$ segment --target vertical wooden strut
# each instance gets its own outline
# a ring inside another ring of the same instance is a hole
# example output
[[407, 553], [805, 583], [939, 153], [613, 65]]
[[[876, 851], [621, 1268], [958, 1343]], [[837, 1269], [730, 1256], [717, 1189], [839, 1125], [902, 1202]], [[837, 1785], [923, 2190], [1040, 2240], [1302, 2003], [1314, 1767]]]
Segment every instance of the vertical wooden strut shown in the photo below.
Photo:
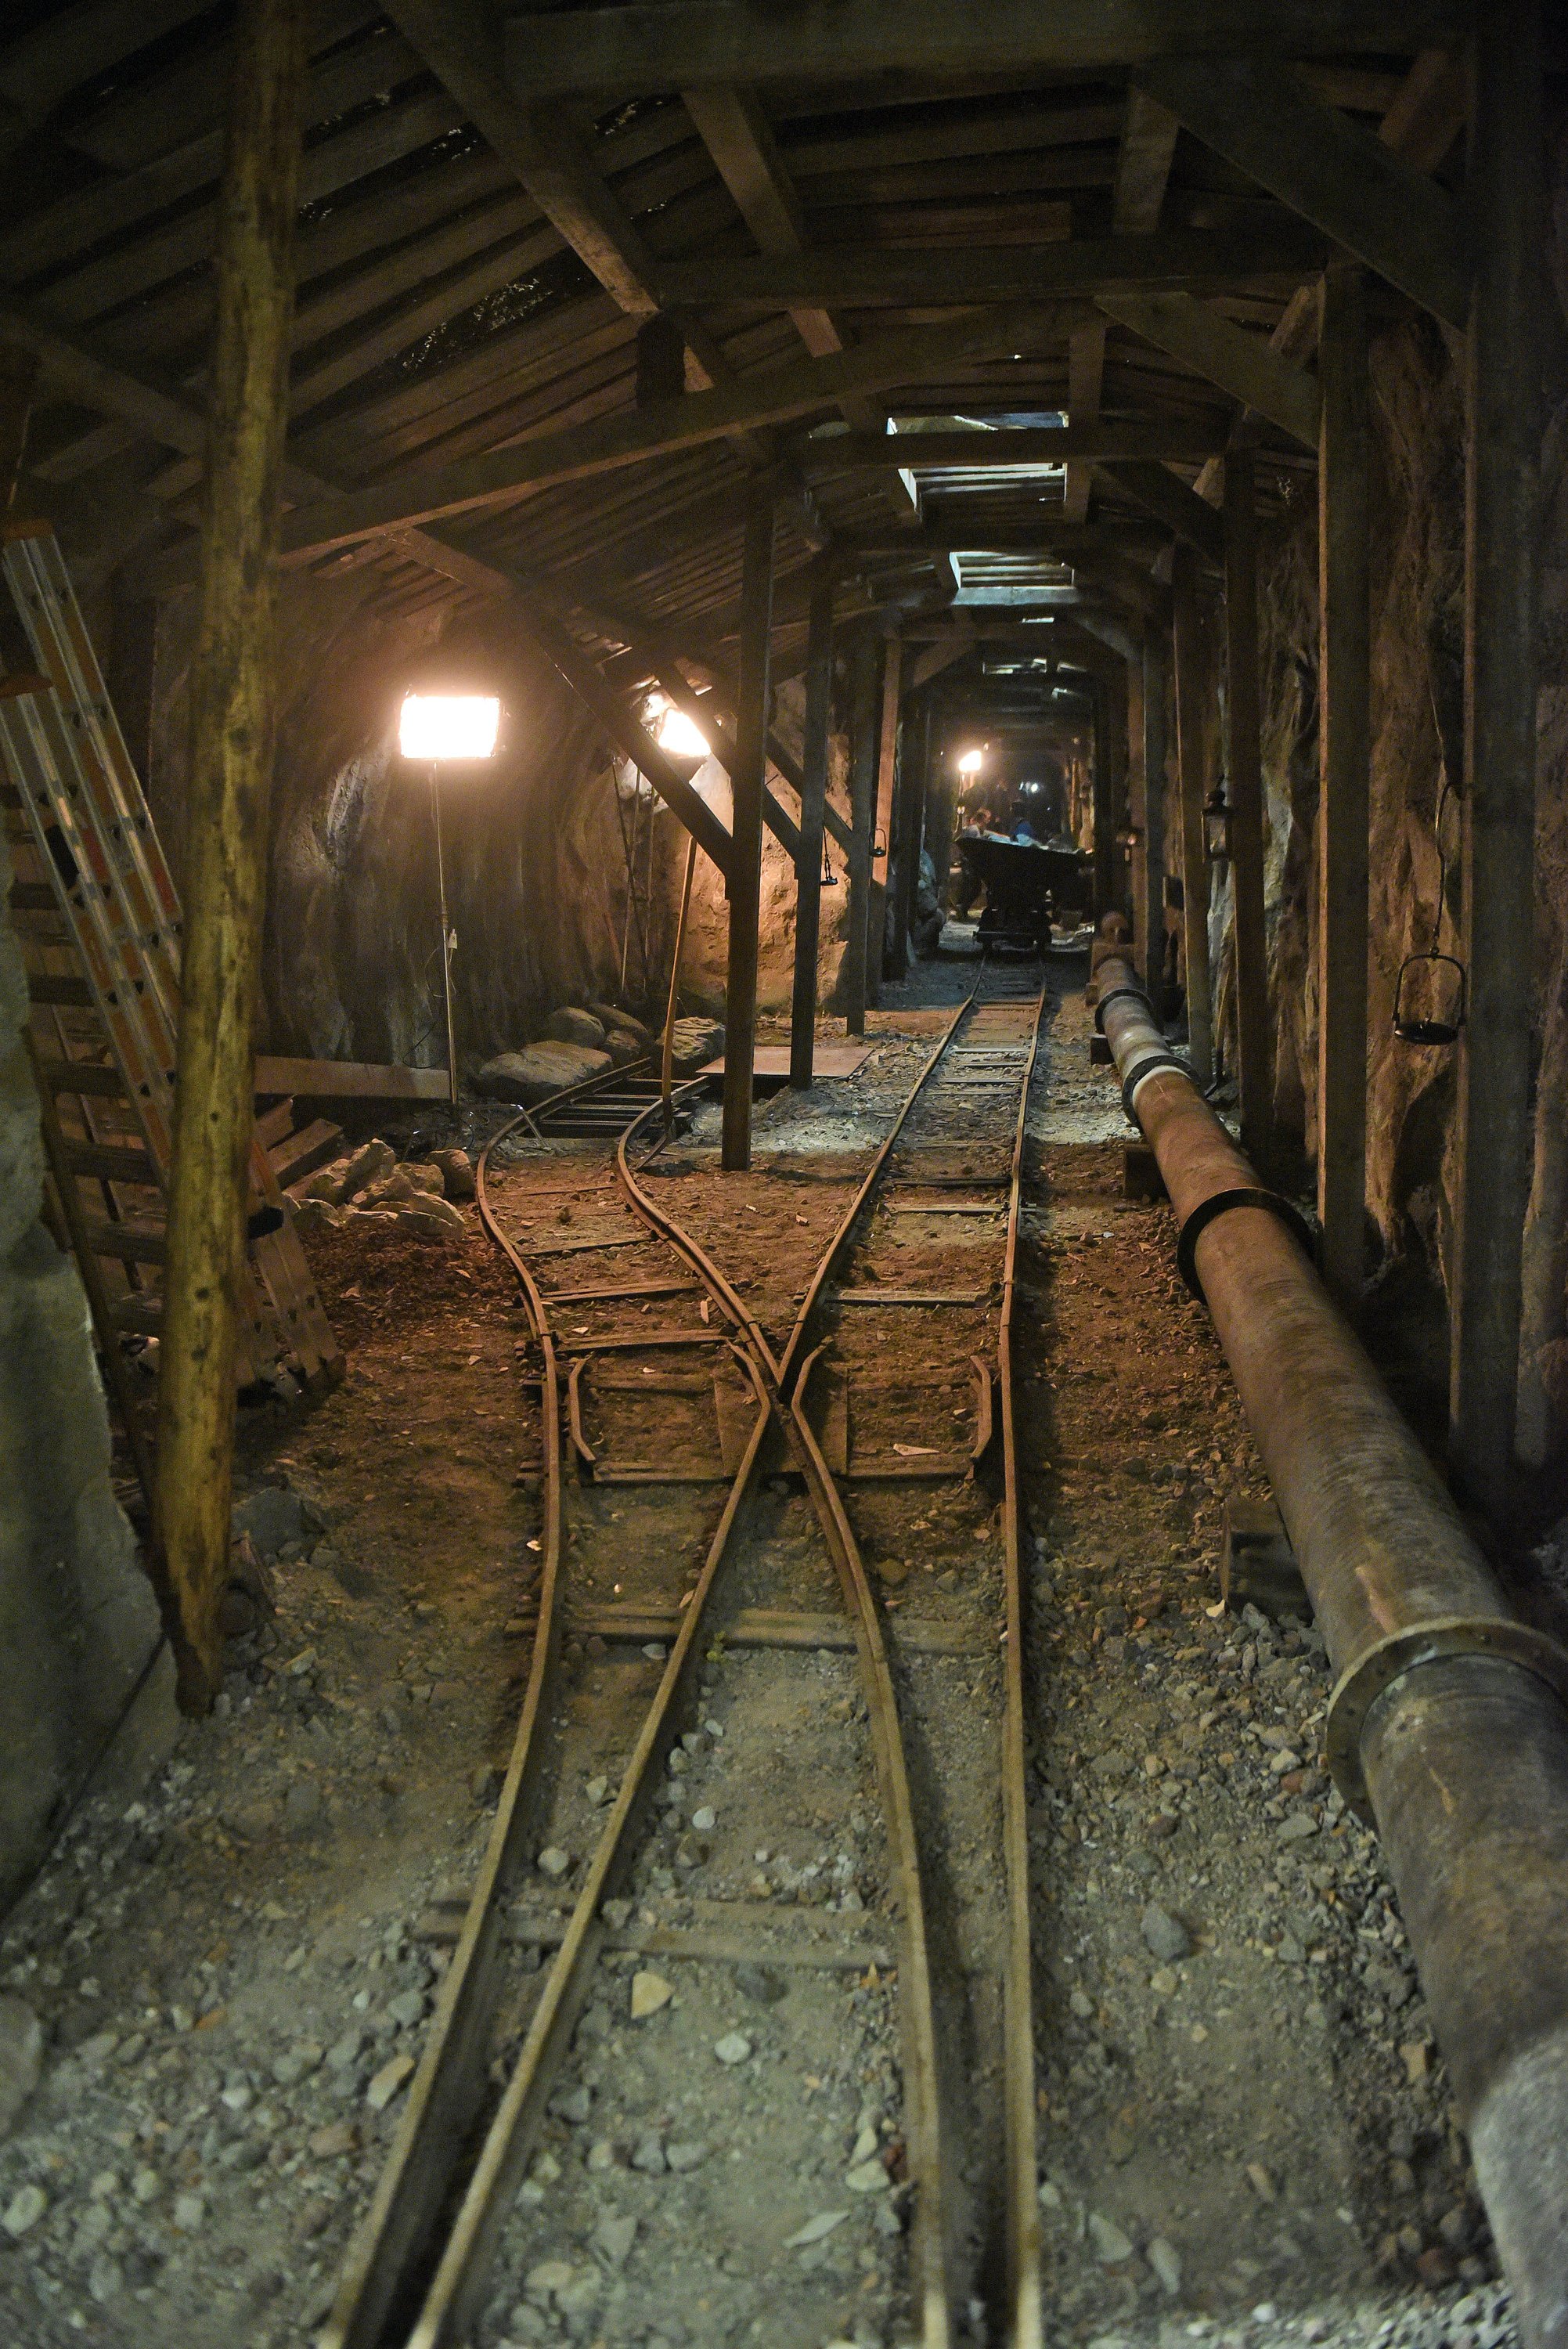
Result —
[[879, 683], [881, 665], [881, 640], [868, 626], [856, 648], [851, 720], [851, 834], [848, 863], [847, 932], [842, 978], [847, 1034], [859, 1037], [865, 1033], [869, 947], [868, 924], [878, 737]]
[[1165, 815], [1167, 745], [1166, 702], [1166, 657], [1160, 640], [1150, 633], [1144, 637], [1140, 671], [1140, 693], [1144, 791], [1143, 895], [1137, 911], [1137, 923], [1143, 935], [1147, 981], [1157, 1007], [1161, 1003], [1166, 939], [1164, 898], [1166, 865]]
[[883, 662], [880, 723], [878, 736], [875, 810], [872, 846], [871, 890], [868, 904], [867, 991], [870, 1003], [878, 1003], [886, 959], [887, 908], [891, 885], [892, 849], [898, 759], [903, 647], [901, 639], [895, 634], [887, 638]]
[[1093, 909], [1096, 922], [1116, 904], [1117, 864], [1116, 829], [1110, 742], [1113, 723], [1109, 689], [1103, 678], [1096, 678], [1092, 684], [1092, 779], [1093, 831], [1092, 866], [1094, 880]]
[[790, 1084], [797, 1089], [809, 1089], [812, 1083], [824, 843], [824, 823], [832, 678], [833, 581], [826, 572], [813, 585], [809, 609], [805, 707], [801, 758], [802, 781], [790, 1038]]
[[1541, 352], [1539, 321], [1545, 303], [1541, 10], [1538, 0], [1501, 0], [1478, 18], [1469, 183], [1477, 267], [1469, 336], [1467, 402], [1466, 737], [1463, 857], [1463, 936], [1470, 993], [1459, 1066], [1459, 1169], [1451, 1319], [1450, 1453], [1457, 1474], [1477, 1495], [1495, 1496], [1506, 1486], [1515, 1434], [1532, 1050]]
[[1141, 661], [1129, 657], [1123, 665], [1126, 682], [1126, 809], [1130, 844], [1128, 873], [1129, 905], [1139, 974], [1146, 988], [1153, 988], [1147, 916], [1148, 829], [1147, 825], [1146, 746], [1143, 719], [1143, 678]]
[[237, 16], [227, 158], [220, 201], [217, 298], [201, 559], [201, 625], [193, 660], [181, 1015], [158, 1413], [157, 1527], [177, 1606], [180, 1701], [188, 1713], [208, 1710], [222, 1683], [222, 1649], [216, 1612], [229, 1551], [236, 1324], [252, 1120], [253, 1027], [259, 974], [274, 709], [274, 559], [279, 478], [287, 414], [287, 372], [304, 63], [304, 0], [242, 0]]
[[770, 640], [775, 515], [771, 489], [756, 492], [748, 505], [744, 534], [740, 624], [740, 657], [737, 692], [731, 862], [728, 894], [728, 947], [721, 1151], [722, 1168], [732, 1172], [749, 1165], [759, 930], [762, 816], [770, 700]]
[[1320, 639], [1317, 996], [1319, 1017], [1317, 1089], [1317, 1204], [1322, 1233], [1322, 1273], [1331, 1293], [1348, 1314], [1359, 1308], [1363, 1282], [1367, 1135], [1370, 635], [1367, 360], [1365, 281], [1357, 264], [1336, 260], [1323, 276], [1318, 372], [1322, 392], [1319, 491]]
[[1227, 666], [1227, 758], [1234, 914], [1235, 977], [1242, 1142], [1250, 1155], [1267, 1161], [1272, 1139], [1272, 1059], [1269, 1018], [1264, 895], [1253, 460], [1249, 451], [1231, 450], [1224, 460]]
[[930, 690], [922, 693], [916, 709], [906, 723], [899, 772], [894, 830], [894, 872], [890, 881], [894, 907], [888, 966], [889, 976], [897, 979], [908, 976], [910, 946], [917, 906], [930, 762], [932, 727]]
[[1214, 1072], [1209, 939], [1210, 875], [1204, 815], [1208, 780], [1204, 761], [1204, 719], [1209, 681], [1196, 581], [1196, 555], [1191, 547], [1179, 541], [1172, 550], [1173, 640], [1183, 909], [1183, 940], [1189, 1058], [1200, 1086], [1207, 1086]]

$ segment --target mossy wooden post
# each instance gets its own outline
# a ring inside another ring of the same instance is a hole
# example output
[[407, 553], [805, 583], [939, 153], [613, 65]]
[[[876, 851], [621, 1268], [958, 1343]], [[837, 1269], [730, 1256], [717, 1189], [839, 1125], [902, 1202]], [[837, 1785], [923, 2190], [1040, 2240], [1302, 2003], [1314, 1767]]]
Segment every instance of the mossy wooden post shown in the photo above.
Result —
[[259, 972], [274, 707], [274, 574], [279, 479], [284, 435], [304, 57], [304, 0], [240, 0], [227, 155], [220, 202], [217, 288], [200, 580], [201, 620], [191, 667], [191, 745], [180, 1032], [158, 1413], [157, 1529], [178, 1607], [180, 1702], [189, 1713], [206, 1712], [222, 1684], [222, 1645], [217, 1617], [228, 1553], [235, 1399], [236, 1294], [242, 1264], [253, 1108], [253, 1028]]

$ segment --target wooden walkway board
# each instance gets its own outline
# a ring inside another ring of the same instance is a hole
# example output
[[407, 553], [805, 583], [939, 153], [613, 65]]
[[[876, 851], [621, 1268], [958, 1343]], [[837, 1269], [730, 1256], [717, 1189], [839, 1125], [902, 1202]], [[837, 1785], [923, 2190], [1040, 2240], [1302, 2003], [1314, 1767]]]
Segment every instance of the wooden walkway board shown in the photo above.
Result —
[[[818, 1045], [813, 1057], [813, 1073], [816, 1080], [844, 1079], [856, 1073], [869, 1057], [872, 1048], [861, 1044]], [[754, 1078], [768, 1080], [787, 1080], [789, 1073], [789, 1047], [760, 1044], [755, 1050], [753, 1066]], [[705, 1065], [698, 1072], [704, 1078], [723, 1076], [726, 1063], [722, 1056]]]

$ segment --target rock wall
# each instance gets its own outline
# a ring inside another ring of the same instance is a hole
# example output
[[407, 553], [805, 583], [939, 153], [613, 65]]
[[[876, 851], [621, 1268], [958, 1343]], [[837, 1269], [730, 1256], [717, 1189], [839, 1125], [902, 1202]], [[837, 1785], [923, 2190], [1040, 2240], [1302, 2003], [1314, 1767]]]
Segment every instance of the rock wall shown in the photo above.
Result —
[[137, 1562], [130, 1529], [110, 1490], [108, 1422], [93, 1353], [85, 1295], [73, 1260], [59, 1252], [40, 1217], [44, 1166], [36, 1097], [22, 1039], [28, 1001], [20, 953], [5, 905], [12, 874], [9, 850], [0, 836], [0, 1915], [31, 1876], [67, 1811], [102, 1756], [156, 1653], [160, 1631], [152, 1592]]
[[[429, 777], [397, 755], [397, 717], [404, 689], [432, 664], [460, 666], [501, 694], [507, 713], [500, 750], [489, 765], [450, 770], [440, 787], [449, 914], [458, 942], [453, 978], [460, 1054], [467, 1068], [536, 1038], [552, 1009], [593, 999], [663, 1016], [687, 835], [625, 762], [611, 760], [593, 719], [503, 612], [385, 617], [350, 575], [336, 583], [291, 578], [283, 604], [284, 700], [275, 771], [260, 1039], [262, 1050], [328, 1058], [437, 1065], [444, 1056], [435, 853]], [[184, 823], [191, 597], [169, 605], [160, 624], [149, 792], [178, 874]], [[699, 854], [683, 968], [682, 1008], [723, 1013], [727, 932], [722, 883]], [[765, 1009], [789, 1002], [795, 920], [793, 869], [772, 834], [764, 835], [760, 996]], [[695, 784], [727, 823], [729, 780], [709, 761]], [[837, 976], [837, 923], [824, 917], [824, 994]], [[780, 690], [779, 727], [799, 731], [799, 688]], [[636, 881], [628, 926], [627, 843]], [[844, 804], [841, 744], [835, 800]]]
[[[1373, 565], [1371, 903], [1368, 1201], [1381, 1276], [1416, 1273], [1446, 1298], [1452, 1248], [1455, 1050], [1409, 1046], [1393, 1034], [1394, 996], [1402, 961], [1433, 944], [1457, 954], [1463, 752], [1463, 392], [1460, 357], [1437, 326], [1373, 283], [1371, 377], [1374, 460], [1370, 540]], [[1521, 1454], [1538, 1467], [1561, 1454], [1568, 1430], [1568, 381], [1559, 340], [1549, 381], [1544, 452], [1535, 962], [1538, 1082], [1521, 1382]], [[1282, 521], [1264, 535], [1261, 586], [1271, 980], [1278, 1036], [1274, 1101], [1281, 1131], [1315, 1159], [1317, 1019], [1313, 874], [1319, 795], [1315, 708], [1318, 615], [1315, 499], [1296, 485]], [[1560, 319], [1568, 325], [1568, 129], [1556, 136], [1552, 278]]]

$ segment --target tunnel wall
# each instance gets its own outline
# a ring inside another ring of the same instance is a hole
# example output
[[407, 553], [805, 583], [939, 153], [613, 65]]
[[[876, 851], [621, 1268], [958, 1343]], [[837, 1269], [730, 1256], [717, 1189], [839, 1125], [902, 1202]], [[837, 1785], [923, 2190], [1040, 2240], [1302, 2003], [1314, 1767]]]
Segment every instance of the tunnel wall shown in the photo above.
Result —
[[[435, 1066], [442, 1058], [438, 905], [429, 779], [397, 753], [397, 713], [405, 688], [425, 663], [456, 664], [501, 694], [507, 715], [500, 753], [490, 765], [450, 771], [441, 787], [449, 913], [459, 941], [453, 978], [460, 1051], [466, 1067], [535, 1039], [552, 1009], [595, 999], [663, 1016], [687, 834], [645, 785], [634, 815], [636, 779], [566, 685], [505, 613], [438, 606], [404, 617], [377, 612], [363, 585], [290, 577], [282, 607], [284, 700], [275, 762], [259, 1048], [314, 1057]], [[178, 871], [184, 828], [189, 670], [195, 598], [169, 602], [160, 617], [150, 750], [150, 797]], [[727, 920], [720, 876], [699, 854], [683, 971], [682, 1009], [723, 1013]], [[761, 1008], [787, 1006], [793, 966], [794, 879], [791, 863], [769, 833], [763, 845]], [[728, 823], [728, 777], [710, 761], [695, 784]], [[634, 837], [637, 899], [622, 988], [628, 837]], [[788, 683], [779, 691], [779, 729], [798, 743], [800, 690]], [[841, 950], [830, 921], [822, 951], [823, 994], [831, 990]], [[795, 798], [775, 777], [774, 787], [793, 815]], [[834, 756], [841, 803], [842, 744]]]
[[[1429, 946], [1439, 884], [1437, 807], [1448, 779], [1443, 830], [1447, 871], [1440, 947], [1458, 954], [1463, 742], [1464, 419], [1461, 351], [1436, 326], [1371, 279], [1372, 609], [1371, 919], [1368, 1197], [1379, 1274], [1416, 1268], [1446, 1297], [1453, 1248], [1455, 1052], [1408, 1046], [1392, 1033], [1394, 997], [1402, 959]], [[1534, 972], [1537, 1085], [1521, 1371], [1521, 1453], [1534, 1465], [1548, 1464], [1568, 1437], [1568, 126], [1554, 130], [1550, 277], [1554, 304], [1545, 401]], [[1319, 624], [1315, 488], [1310, 472], [1282, 476], [1284, 514], [1264, 533], [1260, 586], [1271, 984], [1276, 1023], [1275, 1109], [1280, 1128], [1315, 1161], [1317, 1028], [1314, 869], [1319, 789], [1315, 702]]]
[[151, 1590], [138, 1564], [131, 1531], [111, 1489], [109, 1431], [79, 1275], [41, 1220], [44, 1165], [37, 1100], [22, 1036], [29, 1008], [21, 955], [5, 905], [12, 874], [9, 847], [0, 835], [0, 1916], [28, 1879], [154, 1664], [161, 1633]]

